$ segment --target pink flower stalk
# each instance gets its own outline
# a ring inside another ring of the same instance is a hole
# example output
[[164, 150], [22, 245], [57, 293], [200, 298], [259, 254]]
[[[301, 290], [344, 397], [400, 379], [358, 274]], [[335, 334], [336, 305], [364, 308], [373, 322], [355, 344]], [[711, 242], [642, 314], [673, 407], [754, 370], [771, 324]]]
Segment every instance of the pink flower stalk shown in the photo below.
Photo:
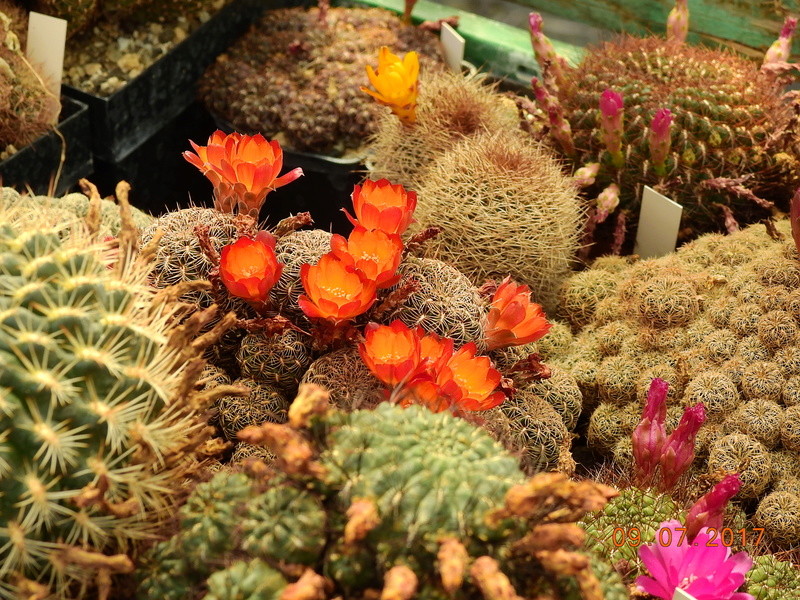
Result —
[[600, 163], [588, 163], [576, 171], [573, 177], [573, 181], [578, 188], [583, 188], [588, 187], [594, 184], [600, 168]]
[[665, 163], [670, 150], [671, 142], [671, 127], [673, 120], [673, 115], [669, 109], [662, 108], [657, 111], [651, 122], [650, 129], [648, 133], [648, 142], [649, 146], [651, 163], [656, 173], [660, 176], [666, 175], [666, 168]]
[[404, 6], [403, 21], [404, 23], [409, 24], [411, 23], [411, 16], [415, 5], [418, 0], [405, 0]]
[[798, 188], [793, 197], [790, 204], [790, 222], [793, 240], [799, 253], [800, 251], [800, 188]]
[[657, 470], [667, 436], [665, 425], [667, 409], [666, 403], [669, 386], [668, 382], [655, 377], [651, 382], [648, 392], [645, 406], [640, 423], [634, 430], [632, 436], [634, 467], [634, 476], [637, 486], [651, 485]]
[[563, 150], [567, 155], [571, 155], [575, 154], [575, 148], [572, 136], [571, 127], [568, 121], [564, 116], [563, 108], [556, 97], [550, 94], [538, 78], [534, 77], [531, 82], [537, 103], [541, 110], [547, 113], [550, 126], [551, 134], [556, 141], [560, 144]]
[[779, 37], [770, 47], [767, 51], [762, 64], [762, 68], [767, 65], [775, 63], [788, 62], [791, 55], [791, 46], [792, 38], [798, 23], [798, 18], [787, 17], [785, 21]]
[[693, 541], [702, 528], [713, 528], [718, 531], [722, 529], [725, 510], [728, 501], [738, 493], [741, 487], [741, 481], [738, 473], [726, 476], [696, 502], [688, 511], [686, 521], [686, 532], [688, 541]]
[[624, 102], [621, 94], [610, 89], [606, 89], [601, 95], [599, 105], [601, 113], [601, 123], [600, 132], [601, 138], [607, 150], [611, 155], [614, 166], [618, 168], [622, 167], [624, 163], [624, 159], [621, 151], [622, 146], [624, 108]]
[[543, 20], [542, 16], [538, 13], [533, 12], [529, 14], [529, 28], [532, 45], [537, 62], [543, 71], [548, 71], [552, 76], [555, 81], [556, 86], [560, 86], [564, 80], [567, 66], [566, 60], [557, 54], [550, 40], [544, 35], [542, 30]]
[[683, 43], [687, 38], [689, 26], [689, 17], [688, 0], [676, 0], [676, 4], [670, 12], [667, 21], [667, 40]]
[[644, 592], [664, 600], [672, 600], [676, 589], [681, 589], [697, 600], [755, 600], [751, 594], [735, 591], [741, 587], [754, 561], [744, 551], [731, 555], [731, 549], [723, 545], [719, 540], [713, 541], [706, 528], [702, 529], [691, 543], [686, 539], [684, 528], [678, 520], [672, 520], [661, 523], [656, 542], [640, 546], [637, 553], [651, 576], [639, 576], [635, 583]]
[[604, 222], [608, 216], [616, 210], [620, 200], [620, 189], [617, 184], [612, 183], [603, 190], [598, 196], [596, 200], [597, 208], [595, 215], [595, 220], [598, 224]]
[[700, 402], [693, 406], [686, 408], [677, 427], [669, 436], [664, 444], [662, 453], [659, 463], [661, 467], [661, 490], [665, 491], [673, 488], [678, 479], [689, 467], [694, 459], [695, 441], [697, 433], [706, 419], [706, 414], [704, 404]]

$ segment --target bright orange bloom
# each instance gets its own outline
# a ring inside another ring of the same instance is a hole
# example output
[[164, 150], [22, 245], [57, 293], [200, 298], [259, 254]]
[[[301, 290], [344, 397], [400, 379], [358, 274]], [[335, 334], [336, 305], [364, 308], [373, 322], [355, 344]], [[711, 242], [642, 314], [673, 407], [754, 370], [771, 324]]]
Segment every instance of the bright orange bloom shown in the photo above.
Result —
[[427, 372], [414, 378], [403, 387], [400, 397], [400, 405], [406, 407], [413, 405], [421, 405], [426, 407], [433, 412], [441, 412], [450, 409], [452, 404], [450, 398], [444, 395], [440, 387], [436, 382], [433, 376]]
[[491, 360], [485, 356], [475, 356], [476, 346], [473, 341], [460, 348], [437, 374], [436, 381], [440, 388], [442, 393], [450, 399], [452, 405], [462, 410], [475, 411], [487, 410], [496, 407], [505, 400], [505, 394], [499, 390], [495, 391], [501, 380], [502, 376], [493, 366]]
[[381, 104], [389, 107], [400, 119], [403, 123], [412, 124], [416, 121], [415, 111], [417, 104], [419, 65], [418, 55], [414, 52], [408, 52], [402, 60], [390, 51], [388, 47], [384, 46], [379, 50], [377, 71], [367, 64], [366, 70], [370, 82], [377, 92], [364, 87], [360, 89], [371, 95]]
[[248, 237], [240, 237], [237, 241], [222, 248], [220, 256], [219, 274], [222, 281], [230, 294], [244, 299], [251, 302], [260, 303], [266, 302], [269, 292], [280, 276], [283, 268], [282, 264], [278, 262], [274, 251], [276, 240], [271, 234], [265, 231], [260, 231], [254, 240]]
[[508, 276], [499, 286], [493, 297], [487, 318], [486, 340], [488, 350], [509, 346], [520, 345], [536, 341], [548, 333], [552, 325], [547, 320], [540, 305], [531, 302], [529, 286], [516, 284]]
[[344, 254], [341, 259], [329, 253], [322, 256], [316, 265], [305, 264], [301, 266], [300, 275], [305, 292], [298, 300], [299, 307], [308, 317], [327, 319], [337, 323], [350, 319], [367, 311], [376, 300], [376, 284], [355, 267], [352, 257]]
[[427, 333], [421, 339], [421, 357], [429, 372], [436, 374], [446, 365], [453, 355], [454, 349], [454, 341], [450, 338], [443, 338], [434, 333]]
[[352, 195], [353, 207], [356, 217], [347, 215], [350, 221], [356, 226], [360, 225], [366, 229], [377, 229], [389, 234], [403, 234], [413, 220], [413, 213], [417, 204], [417, 196], [415, 192], [406, 190], [400, 184], [392, 185], [386, 178], [376, 181], [367, 180], [361, 185], [355, 185]]
[[421, 365], [420, 350], [420, 340], [417, 332], [410, 329], [401, 320], [394, 320], [389, 326], [370, 323], [365, 327], [365, 341], [358, 346], [363, 361], [376, 377], [389, 386], [393, 386], [408, 382], [419, 370]]
[[277, 177], [283, 166], [283, 153], [278, 141], [268, 142], [260, 133], [253, 136], [236, 133], [226, 134], [218, 130], [209, 137], [207, 146], [201, 146], [189, 141], [197, 155], [187, 151], [183, 153], [184, 158], [199, 169], [213, 183], [215, 196], [215, 208], [223, 212], [233, 213], [237, 211], [258, 218], [258, 214], [268, 193], [293, 181], [303, 175], [302, 168], [297, 168], [279, 177]]
[[380, 230], [368, 230], [360, 226], [356, 226], [347, 239], [339, 235], [332, 236], [331, 243], [331, 253], [340, 258], [346, 255], [352, 256], [356, 268], [363, 272], [369, 279], [375, 282], [378, 289], [390, 287], [396, 283], [401, 278], [396, 272], [401, 261], [404, 246], [399, 235], [395, 234], [388, 234]]

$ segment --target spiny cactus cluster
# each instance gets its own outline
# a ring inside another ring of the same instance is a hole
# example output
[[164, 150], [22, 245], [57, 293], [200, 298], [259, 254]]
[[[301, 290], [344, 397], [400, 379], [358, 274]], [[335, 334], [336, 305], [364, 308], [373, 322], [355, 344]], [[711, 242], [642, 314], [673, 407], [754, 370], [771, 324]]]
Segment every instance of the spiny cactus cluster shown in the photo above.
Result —
[[[616, 183], [619, 205], [598, 207], [596, 216], [605, 211], [627, 216], [624, 226], [618, 219], [614, 224], [618, 232], [627, 228], [629, 242], [633, 240], [643, 186], [649, 185], [684, 206], [681, 235], [684, 241], [706, 232], [729, 230], [734, 222], [752, 223], [768, 215], [773, 204], [785, 207], [798, 185], [798, 167], [792, 111], [775, 76], [759, 71], [759, 65], [726, 51], [698, 47], [656, 37], [638, 38], [625, 36], [589, 49], [580, 65], [546, 69], [545, 83], [536, 83], [539, 108], [549, 116], [548, 130], [554, 146], [577, 169], [591, 163], [599, 163], [599, 173], [588, 182], [587, 195], [602, 204], [601, 191]], [[621, 132], [613, 122], [619, 108], [618, 101], [609, 101], [603, 118], [601, 95], [610, 93], [621, 94], [623, 106]], [[661, 126], [667, 155], [660, 159], [653, 132]], [[616, 131], [610, 139], [603, 132], [608, 129]]]
[[412, 50], [420, 53], [421, 69], [433, 69], [441, 59], [435, 35], [404, 24], [396, 15], [381, 9], [351, 8], [330, 8], [321, 22], [318, 9], [288, 8], [267, 11], [259, 21], [207, 70], [200, 83], [200, 98], [211, 111], [229, 122], [240, 131], [260, 132], [271, 138], [281, 132], [290, 148], [329, 154], [341, 154], [347, 149], [358, 148], [373, 130], [375, 122], [383, 110], [359, 88], [367, 83], [365, 66], [374, 62], [379, 48], [384, 45], [401, 54]]
[[[587, 436], [591, 447], [623, 464], [630, 461], [630, 434], [639, 421], [650, 381], [657, 376], [670, 383], [668, 421], [677, 421], [684, 406], [704, 402], [708, 419], [698, 435], [696, 468], [741, 473], [742, 487], [739, 498], [762, 498], [758, 520], [778, 543], [790, 546], [800, 541], [797, 487], [790, 484], [800, 467], [798, 436], [800, 413], [796, 391], [800, 370], [798, 347], [800, 264], [794, 244], [787, 240], [788, 222], [781, 221], [776, 228], [756, 225], [727, 237], [716, 233], [704, 236], [666, 257], [635, 262], [621, 258], [607, 258], [569, 280], [561, 290], [563, 313], [576, 332], [571, 346], [546, 350], [544, 357], [574, 375], [582, 391], [586, 410], [592, 410]], [[773, 487], [785, 490], [763, 497]]]
[[268, 424], [243, 430], [240, 439], [269, 446], [278, 456], [276, 475], [264, 477], [264, 463], [250, 462], [246, 472], [224, 472], [198, 487], [180, 512], [180, 529], [174, 537], [155, 546], [142, 563], [139, 593], [141, 598], [278, 598], [290, 584], [319, 598], [338, 596], [357, 597], [369, 589], [383, 589], [383, 597], [444, 597], [457, 592], [467, 598], [494, 597], [494, 589], [533, 598], [532, 590], [547, 588], [556, 574], [576, 581], [585, 600], [603, 599], [601, 586], [590, 570], [590, 560], [576, 553], [583, 537], [573, 523], [588, 510], [599, 509], [616, 493], [609, 487], [587, 482], [574, 484], [561, 474], [541, 474], [527, 481], [512, 458], [480, 429], [446, 413], [435, 414], [423, 408], [384, 404], [373, 411], [329, 412], [321, 388], [306, 386], [292, 405], [289, 425]]
[[[34, 220], [29, 209], [0, 204], [0, 498], [0, 598], [65, 597], [96, 582], [101, 597], [107, 597], [112, 573], [130, 573], [134, 566], [126, 556], [108, 554], [127, 550], [150, 534], [170, 516], [176, 490], [194, 464], [187, 449], [202, 442], [196, 417], [189, 411], [196, 403], [193, 388], [199, 357], [190, 343], [195, 332], [190, 326], [178, 327], [182, 307], [157, 296], [155, 290], [146, 284], [147, 264], [136, 258], [128, 247], [104, 240], [102, 231], [93, 234], [80, 220], [38, 208]], [[122, 236], [135, 239], [132, 223], [127, 223]], [[3, 190], [2, 198], [12, 196], [14, 192]]]

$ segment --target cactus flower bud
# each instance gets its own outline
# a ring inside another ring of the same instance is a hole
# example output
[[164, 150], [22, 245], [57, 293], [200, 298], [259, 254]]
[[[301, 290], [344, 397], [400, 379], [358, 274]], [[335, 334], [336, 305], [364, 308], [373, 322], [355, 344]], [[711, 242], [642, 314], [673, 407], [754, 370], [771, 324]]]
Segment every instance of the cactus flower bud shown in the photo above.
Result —
[[688, 0], [676, 0], [676, 4], [670, 12], [667, 21], [667, 39], [670, 41], [685, 42], [688, 34], [689, 17]]
[[667, 408], [666, 403], [669, 383], [659, 378], [654, 378], [651, 382], [648, 392], [645, 406], [640, 423], [634, 430], [632, 437], [635, 482], [639, 486], [648, 485], [652, 482], [659, 463], [666, 437], [665, 421]]
[[650, 159], [656, 173], [660, 176], [665, 175], [666, 171], [665, 162], [670, 150], [671, 142], [671, 126], [673, 119], [673, 115], [669, 109], [662, 108], [657, 111], [651, 122], [650, 129], [648, 135], [648, 141], [650, 152]]
[[542, 31], [543, 17], [538, 13], [533, 12], [529, 14], [529, 28], [532, 45], [537, 62], [544, 72], [549, 70], [555, 81], [556, 86], [560, 86], [564, 80], [565, 75], [564, 72], [567, 66], [565, 59], [557, 54], [551, 42]]
[[622, 167], [624, 163], [624, 159], [622, 153], [622, 144], [624, 109], [624, 102], [621, 94], [610, 89], [606, 89], [601, 95], [599, 104], [601, 115], [600, 134], [603, 142], [607, 150], [611, 155], [614, 166], [618, 168]]
[[576, 171], [573, 177], [573, 181], [578, 188], [583, 188], [588, 187], [594, 184], [600, 168], [600, 163], [593, 162], [595, 163], [588, 163]]
[[793, 35], [798, 23], [798, 18], [787, 17], [785, 21], [779, 37], [770, 47], [765, 54], [762, 67], [773, 63], [786, 62], [789, 60], [791, 53], [791, 44]]
[[617, 184], [612, 183], [603, 190], [598, 196], [596, 200], [597, 206], [597, 210], [595, 216], [595, 220], [598, 224], [604, 222], [607, 217], [616, 210], [620, 200], [620, 189]]
[[689, 467], [694, 460], [695, 452], [695, 439], [698, 431], [706, 419], [704, 404], [700, 402], [693, 406], [686, 408], [679, 424], [669, 436], [664, 444], [662, 454], [659, 462], [662, 473], [661, 488], [663, 492], [672, 489], [680, 477]]
[[559, 143], [563, 150], [568, 155], [574, 155], [576, 150], [573, 141], [571, 127], [568, 120], [564, 116], [563, 108], [556, 97], [551, 94], [535, 76], [532, 80], [532, 85], [535, 97], [538, 105], [543, 112], [547, 113], [552, 137]]
[[741, 485], [739, 474], [728, 474], [709, 491], [704, 495], [689, 509], [686, 519], [686, 531], [688, 539], [691, 542], [702, 528], [708, 527], [721, 531], [726, 506], [729, 500], [739, 492]]
[[404, 6], [403, 21], [404, 23], [409, 24], [411, 23], [411, 16], [415, 5], [418, 0], [405, 0]]
[[790, 220], [792, 236], [798, 252], [800, 254], [800, 187], [795, 193], [790, 204]]

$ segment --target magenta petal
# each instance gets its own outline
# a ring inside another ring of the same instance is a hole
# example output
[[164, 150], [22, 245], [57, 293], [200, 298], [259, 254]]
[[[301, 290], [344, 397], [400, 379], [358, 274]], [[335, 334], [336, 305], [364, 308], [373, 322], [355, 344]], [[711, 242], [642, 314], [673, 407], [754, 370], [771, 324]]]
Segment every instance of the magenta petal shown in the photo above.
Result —
[[674, 587], [672, 590], [668, 590], [661, 582], [646, 576], [638, 576], [634, 583], [643, 591], [663, 600], [671, 600], [674, 593]]

